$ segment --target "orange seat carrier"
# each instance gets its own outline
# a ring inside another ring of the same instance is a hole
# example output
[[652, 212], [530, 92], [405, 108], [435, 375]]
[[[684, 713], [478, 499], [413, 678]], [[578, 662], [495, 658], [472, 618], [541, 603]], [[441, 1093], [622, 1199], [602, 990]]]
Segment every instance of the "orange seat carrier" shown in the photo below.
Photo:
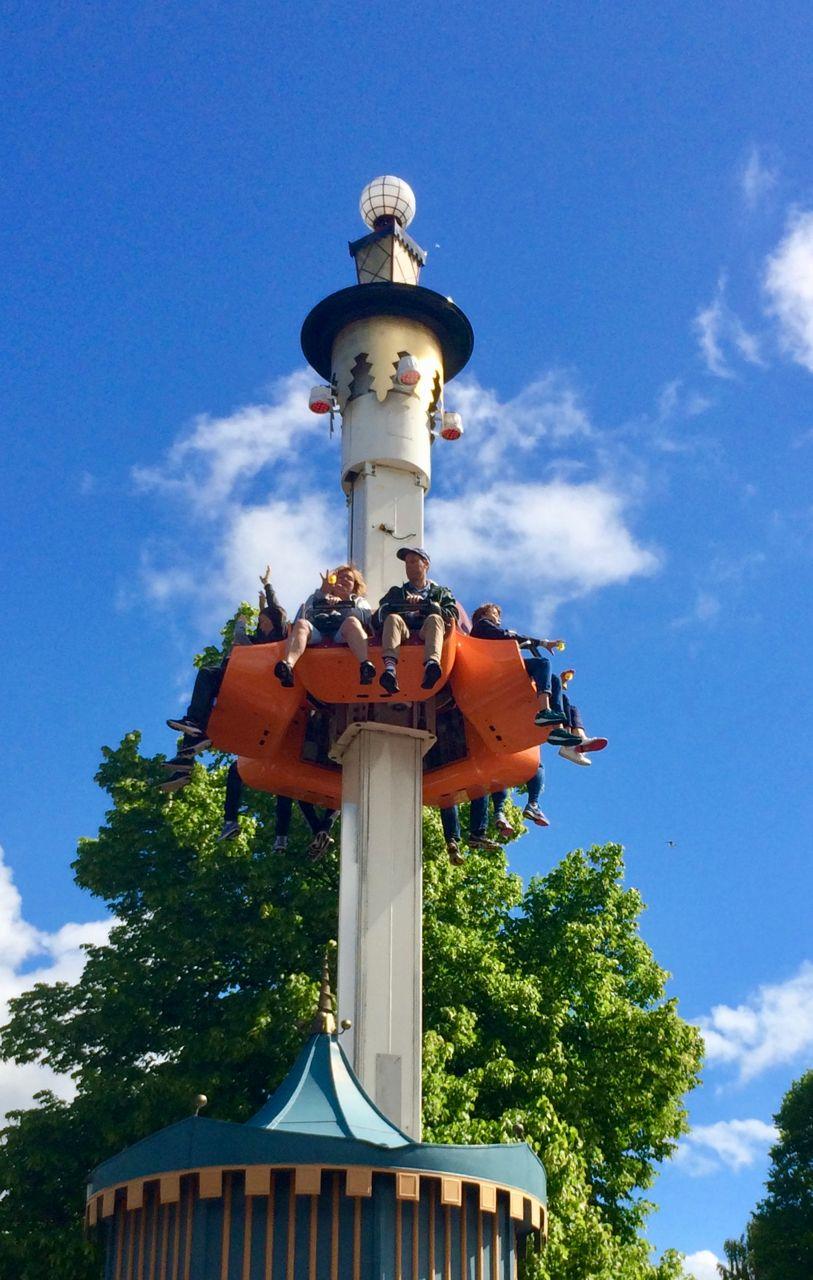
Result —
[[[346, 646], [329, 644], [309, 647], [295, 668], [295, 687], [286, 690], [274, 676], [274, 666], [284, 656], [285, 642], [234, 647], [207, 730], [215, 748], [237, 755], [240, 775], [249, 786], [336, 809], [341, 803], [341, 768], [337, 765], [319, 762], [308, 731], [316, 716], [308, 695], [319, 704], [393, 702], [376, 681], [366, 688], [358, 684], [358, 664]], [[465, 723], [466, 755], [424, 771], [424, 804], [444, 806], [527, 782], [538, 767], [538, 747], [545, 741], [550, 729], [534, 726], [533, 717], [538, 703], [515, 641], [476, 640], [454, 628], [444, 643], [441, 678], [432, 690], [422, 690], [423, 648], [418, 642], [402, 646], [397, 672], [401, 692], [396, 701], [423, 701], [438, 694], [447, 683]], [[381, 649], [372, 641], [369, 655], [374, 662]]]

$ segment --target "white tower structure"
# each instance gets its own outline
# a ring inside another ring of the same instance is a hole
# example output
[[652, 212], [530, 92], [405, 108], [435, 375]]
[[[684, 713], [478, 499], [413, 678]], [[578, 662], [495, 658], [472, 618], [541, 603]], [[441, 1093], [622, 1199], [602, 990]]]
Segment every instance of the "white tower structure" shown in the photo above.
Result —
[[[349, 558], [363, 570], [373, 603], [404, 576], [398, 546], [423, 544], [423, 502], [431, 480], [431, 448], [442, 413], [444, 383], [464, 367], [473, 349], [473, 333], [468, 320], [451, 300], [418, 284], [426, 255], [405, 231], [416, 211], [412, 189], [399, 179], [388, 175], [371, 181], [362, 193], [360, 210], [371, 232], [350, 245], [359, 283], [323, 299], [305, 319], [301, 342], [308, 361], [329, 384], [326, 394], [342, 415], [341, 481], [349, 506]], [[340, 1014], [353, 1020], [346, 1044], [361, 1082], [389, 1118], [420, 1141], [422, 1001], [422, 758], [435, 738], [411, 708], [377, 704], [350, 721], [332, 750], [343, 769], [338, 996]]]

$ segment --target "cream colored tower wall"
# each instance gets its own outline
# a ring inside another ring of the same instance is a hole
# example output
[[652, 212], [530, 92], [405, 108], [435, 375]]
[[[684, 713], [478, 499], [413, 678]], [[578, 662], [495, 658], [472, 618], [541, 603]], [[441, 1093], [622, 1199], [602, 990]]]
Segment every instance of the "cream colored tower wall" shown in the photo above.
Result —
[[[333, 382], [342, 415], [342, 483], [350, 503], [348, 555], [365, 573], [371, 599], [377, 600], [392, 583], [403, 580], [403, 570], [395, 555], [399, 545], [423, 540], [423, 500], [430, 483], [431, 417], [441, 395], [443, 372], [441, 349], [433, 333], [416, 321], [392, 316], [377, 316], [350, 323], [337, 337], [332, 352]], [[400, 387], [394, 378], [400, 354], [407, 353], [416, 359], [421, 376], [415, 387]]]
[[422, 756], [433, 740], [429, 733], [370, 723], [353, 725], [337, 745], [336, 756], [341, 759], [343, 774], [339, 916], [338, 1007], [340, 1018], [351, 1017], [353, 1025], [342, 1042], [362, 1085], [384, 1113], [418, 1142], [421, 1137], [422, 944]]

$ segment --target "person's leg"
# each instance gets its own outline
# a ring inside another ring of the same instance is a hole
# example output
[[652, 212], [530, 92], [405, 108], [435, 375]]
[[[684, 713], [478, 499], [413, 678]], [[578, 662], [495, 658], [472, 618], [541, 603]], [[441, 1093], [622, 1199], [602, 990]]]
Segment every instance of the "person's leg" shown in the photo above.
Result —
[[397, 664], [401, 644], [409, 637], [409, 630], [403, 618], [398, 614], [394, 613], [388, 615], [384, 621], [382, 631], [382, 657], [385, 663], [389, 660]]
[[236, 763], [232, 763], [227, 774], [224, 810], [224, 819], [226, 823], [237, 822], [242, 794], [242, 783]]
[[537, 770], [533, 776], [527, 783], [528, 804], [538, 804], [539, 799], [544, 790], [545, 782], [545, 773], [540, 752], [540, 761]]
[[293, 803], [292, 798], [284, 795], [276, 795], [275, 837], [278, 843], [282, 839], [286, 844], [289, 835], [292, 815]]
[[239, 834], [239, 814], [242, 792], [242, 781], [239, 774], [236, 762], [232, 762], [227, 773], [224, 809], [224, 822], [217, 840], [222, 841], [230, 839]]
[[561, 677], [554, 672], [551, 676], [551, 693], [550, 704], [552, 709], [559, 712], [566, 716], [564, 704], [565, 695]]
[[307, 802], [299, 802], [299, 806], [311, 830], [313, 837], [308, 850], [308, 857], [315, 862], [334, 844], [331, 834], [331, 829], [338, 811], [325, 809], [320, 817], [316, 807]]
[[471, 847], [495, 851], [500, 847], [497, 843], [486, 836], [488, 821], [488, 810], [490, 797], [488, 795], [472, 800], [470, 807], [470, 830], [469, 843]]
[[198, 739], [195, 749], [201, 749], [208, 744], [208, 740], [204, 741], [206, 725], [225, 672], [226, 662], [216, 667], [210, 666], [200, 668], [196, 674], [191, 700], [186, 713], [183, 717], [166, 721], [169, 727], [191, 738]]
[[367, 660], [368, 637], [359, 619], [353, 616], [346, 618], [336, 633], [338, 637], [346, 643], [357, 660], [361, 663]]
[[461, 832], [459, 818], [459, 810], [457, 805], [453, 805], [440, 809], [440, 814], [443, 831], [447, 844], [451, 841], [459, 841], [461, 837]]
[[505, 812], [505, 807], [508, 797], [508, 790], [503, 790], [492, 793], [492, 801], [494, 809], [494, 824], [500, 837], [504, 839], [510, 838], [514, 833], [513, 827]]
[[217, 667], [202, 667], [197, 672], [190, 702], [187, 712], [187, 717], [204, 730], [222, 682], [225, 670], [225, 663]]
[[474, 838], [480, 838], [485, 836], [488, 820], [488, 807], [489, 797], [486, 795], [472, 800], [470, 806], [470, 819], [469, 823], [470, 835]]
[[440, 615], [430, 614], [426, 619], [421, 628], [420, 634], [424, 642], [424, 677], [422, 683], [422, 688], [432, 688], [440, 678], [442, 673], [441, 662], [442, 648], [445, 631], [444, 621]]
[[322, 821], [319, 817], [316, 807], [307, 801], [299, 801], [298, 803], [300, 810], [314, 836], [322, 829]]
[[292, 669], [304, 653], [313, 629], [312, 624], [302, 617], [293, 624], [286, 648], [285, 660]]
[[539, 764], [535, 773], [527, 782], [527, 802], [523, 811], [523, 817], [533, 821], [536, 825], [549, 826], [548, 820], [540, 808], [538, 802], [544, 788], [545, 773], [540, 750]]
[[401, 645], [409, 635], [409, 630], [403, 618], [398, 614], [390, 614], [384, 621], [382, 632], [382, 659], [384, 668], [383, 672], [379, 678], [379, 682], [388, 693], [394, 693], [399, 692], [396, 670]]
[[449, 858], [452, 865], [462, 865], [464, 861], [464, 856], [460, 846], [461, 835], [458, 805], [453, 805], [440, 809], [441, 820]]
[[534, 656], [523, 660], [528, 675], [535, 684], [537, 689], [539, 708], [534, 721], [541, 726], [549, 724], [561, 724], [565, 720], [560, 707], [556, 708], [551, 696], [552, 686], [551, 665], [548, 657]]

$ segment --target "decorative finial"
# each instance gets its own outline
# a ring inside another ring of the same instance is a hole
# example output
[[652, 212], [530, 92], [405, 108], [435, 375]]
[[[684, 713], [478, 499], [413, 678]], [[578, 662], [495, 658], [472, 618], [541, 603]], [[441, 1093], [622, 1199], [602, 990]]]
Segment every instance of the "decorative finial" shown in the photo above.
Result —
[[407, 227], [414, 217], [416, 208], [415, 196], [410, 186], [403, 180], [393, 175], [383, 175], [374, 179], [364, 187], [360, 200], [360, 208], [361, 216], [370, 228], [375, 229], [394, 221], [402, 228]]
[[333, 942], [326, 947], [323, 962], [321, 983], [317, 1013], [311, 1025], [311, 1034], [317, 1034], [324, 1033], [334, 1035], [337, 1029], [334, 1008], [334, 1001], [330, 986], [328, 951], [337, 944]]
[[202, 1093], [200, 1093], [195, 1096], [194, 1101], [195, 1110], [194, 1113], [196, 1117], [200, 1112], [208, 1103], [208, 1099], [206, 1095]]

